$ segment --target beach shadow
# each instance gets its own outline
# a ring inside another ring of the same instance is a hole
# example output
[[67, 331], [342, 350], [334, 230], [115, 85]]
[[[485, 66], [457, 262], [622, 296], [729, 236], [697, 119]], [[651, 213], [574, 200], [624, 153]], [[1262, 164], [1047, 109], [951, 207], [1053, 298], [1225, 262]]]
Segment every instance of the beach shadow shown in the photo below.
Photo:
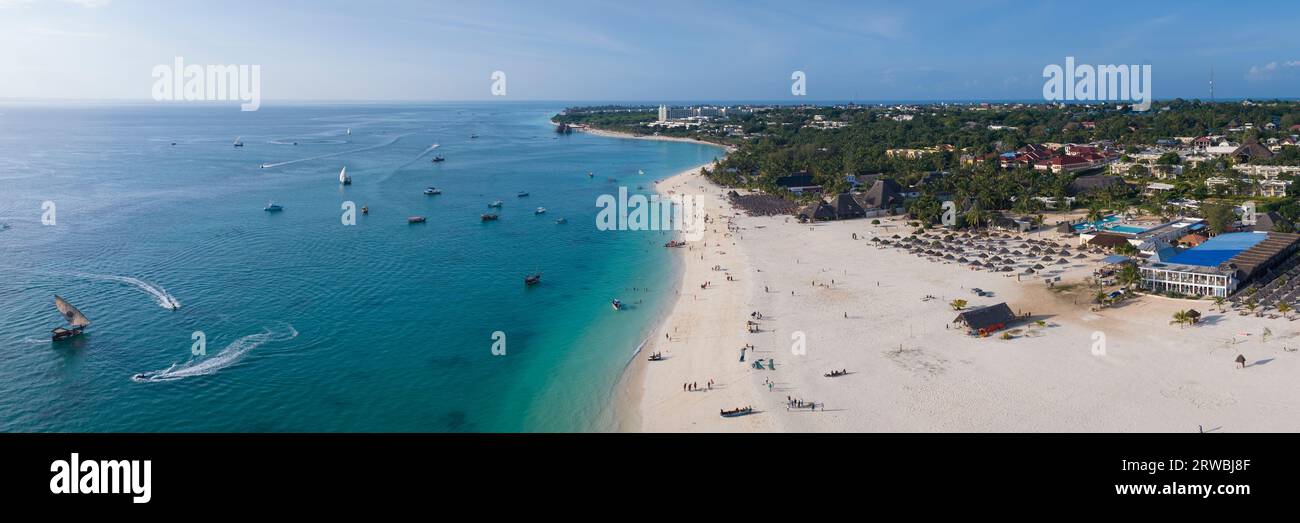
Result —
[[1223, 319], [1225, 315], [1215, 315], [1213, 316], [1206, 316], [1201, 318], [1197, 323], [1207, 325], [1216, 325], [1220, 323]]
[[1249, 367], [1252, 367], [1261, 365], [1265, 365], [1275, 360], [1273, 359], [1275, 358], [1268, 358], [1260, 360], [1259, 360], [1249, 365]]

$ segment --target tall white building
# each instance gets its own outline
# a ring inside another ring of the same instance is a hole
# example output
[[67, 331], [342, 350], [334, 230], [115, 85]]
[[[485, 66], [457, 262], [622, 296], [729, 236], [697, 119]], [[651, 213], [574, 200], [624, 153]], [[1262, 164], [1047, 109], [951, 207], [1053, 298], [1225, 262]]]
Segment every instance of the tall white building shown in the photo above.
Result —
[[667, 121], [669, 118], [669, 113], [668, 109], [666, 105], [660, 105], [658, 112], [658, 122], [662, 123]]

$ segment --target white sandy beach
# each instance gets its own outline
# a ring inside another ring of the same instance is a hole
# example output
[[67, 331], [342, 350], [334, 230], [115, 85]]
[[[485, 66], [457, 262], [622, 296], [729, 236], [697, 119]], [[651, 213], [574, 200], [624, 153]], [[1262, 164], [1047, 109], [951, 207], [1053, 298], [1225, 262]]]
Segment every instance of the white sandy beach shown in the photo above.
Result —
[[[783, 431], [1198, 432], [1300, 431], [1300, 407], [1296, 403], [1300, 365], [1300, 322], [1219, 313], [1210, 302], [1143, 297], [1114, 308], [1091, 313], [1089, 292], [1053, 292], [1037, 277], [1020, 282], [1015, 274], [972, 271], [961, 264], [933, 262], [867, 241], [874, 235], [908, 234], [909, 229], [890, 219], [875, 227], [866, 219], [804, 225], [791, 218], [735, 216], [739, 231], [729, 238], [725, 222], [715, 219], [703, 239], [680, 251], [686, 260], [676, 305], [629, 371], [619, 430], [732, 432]], [[967, 299], [973, 307], [1003, 302], [1046, 322], [1046, 327], [1021, 327], [1015, 339], [974, 338], [949, 325], [956, 314], [947, 303], [955, 298]], [[734, 216], [722, 190], [692, 170], [659, 183], [659, 191], [703, 195], [709, 216]], [[1198, 326], [1180, 327], [1168, 324], [1174, 310], [1196, 308], [1206, 315]], [[1069, 265], [1062, 284], [1085, 277], [1094, 264]], [[720, 418], [719, 410], [751, 405], [756, 413], [740, 418]], [[817, 403], [817, 410], [787, 409], [787, 396]], [[806, 335], [806, 355], [792, 355], [792, 333]], [[761, 333], [745, 332], [751, 311], [762, 312]], [[683, 383], [696, 382], [703, 388], [710, 378], [717, 382], [711, 391], [683, 392]], [[775, 359], [775, 371], [751, 368], [754, 358]], [[1105, 355], [1093, 355], [1095, 332], [1105, 336]], [[1247, 369], [1236, 369], [1232, 360], [1240, 353], [1248, 359]], [[969, 291], [973, 286], [994, 292], [993, 297], [977, 297]], [[665, 361], [647, 362], [644, 355], [662, 350]], [[831, 369], [848, 369], [848, 376], [824, 378]], [[746, 343], [756, 346], [741, 364], [740, 350]]]

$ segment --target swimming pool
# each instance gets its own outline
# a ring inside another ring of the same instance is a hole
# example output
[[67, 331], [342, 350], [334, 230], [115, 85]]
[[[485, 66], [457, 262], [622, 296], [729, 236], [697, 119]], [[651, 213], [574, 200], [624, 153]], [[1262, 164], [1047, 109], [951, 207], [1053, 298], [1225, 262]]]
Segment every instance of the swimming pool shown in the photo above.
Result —
[[1092, 222], [1084, 222], [1073, 226], [1073, 230], [1077, 232], [1087, 230], [1092, 228], [1103, 229], [1109, 224], [1120, 220], [1117, 215], [1109, 215], [1098, 221]]
[[1143, 227], [1127, 225], [1112, 225], [1108, 226], [1103, 226], [1103, 229], [1110, 231], [1132, 234], [1137, 234], [1143, 232], [1148, 229]]

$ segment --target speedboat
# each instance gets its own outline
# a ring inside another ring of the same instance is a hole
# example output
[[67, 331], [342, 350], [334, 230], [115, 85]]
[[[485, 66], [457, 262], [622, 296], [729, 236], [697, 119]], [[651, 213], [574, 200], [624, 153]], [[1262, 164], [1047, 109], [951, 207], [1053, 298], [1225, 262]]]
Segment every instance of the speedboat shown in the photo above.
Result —
[[538, 207], [535, 211], [535, 215], [539, 215], [544, 214], [546, 213], [546, 209], [543, 207]]
[[426, 195], [438, 195], [443, 194], [441, 190], [435, 187], [429, 186], [422, 192]]
[[440, 155], [436, 155], [438, 156], [434, 156], [431, 160], [432, 163], [444, 162], [445, 158]]
[[499, 214], [487, 213], [489, 214], [481, 214], [481, 221], [484, 222], [491, 221], [495, 221], [499, 219]]
[[557, 224], [565, 224], [567, 223], [567, 219], [562, 217], [560, 218], [559, 218], [554, 222]]
[[623, 303], [618, 299], [613, 299], [611, 302], [614, 311], [620, 311], [623, 307]]
[[480, 136], [477, 134], [472, 134], [468, 137], [471, 139], [476, 139]]
[[501, 200], [497, 200], [488, 204], [488, 207], [493, 208], [500, 208], [503, 206], [503, 202]]
[[408, 218], [408, 224], [425, 223], [427, 218], [424, 216], [412, 216]]
[[521, 197], [520, 198], [529, 196], [529, 193], [525, 191], [520, 191], [517, 193], [517, 197]]
[[541, 273], [539, 272], [525, 277], [524, 282], [527, 285], [534, 285], [540, 283]]
[[363, 206], [361, 209], [363, 215], [368, 215], [368, 207], [367, 205], [363, 205]]
[[269, 212], [279, 212], [283, 210], [283, 208], [281, 205], [271, 202], [264, 208], [264, 211]]

